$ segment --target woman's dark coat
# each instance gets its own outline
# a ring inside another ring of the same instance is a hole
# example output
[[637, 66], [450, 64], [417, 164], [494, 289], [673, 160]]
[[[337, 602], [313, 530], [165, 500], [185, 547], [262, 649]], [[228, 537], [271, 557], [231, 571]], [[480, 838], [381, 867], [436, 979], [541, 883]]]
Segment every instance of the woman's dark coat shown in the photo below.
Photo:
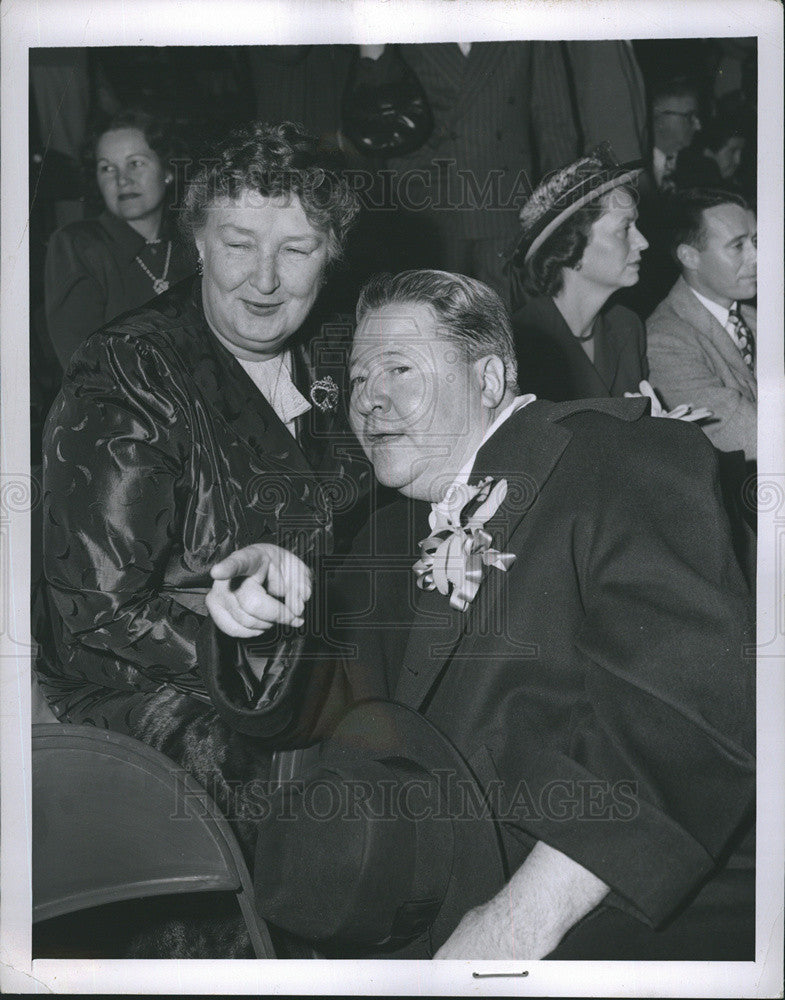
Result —
[[519, 384], [522, 392], [533, 392], [540, 398], [558, 402], [587, 398], [620, 397], [627, 391], [637, 392], [640, 381], [648, 376], [646, 353], [645, 328], [637, 315], [623, 306], [612, 304], [603, 308], [595, 321], [593, 337], [595, 354], [593, 363], [570, 329], [551, 297], [545, 296], [532, 299], [511, 317], [519, 368]]
[[[210, 567], [238, 547], [266, 540], [298, 552], [316, 571], [334, 548], [334, 523], [348, 523], [368, 480], [367, 467], [349, 457], [356, 444], [342, 423], [341, 402], [333, 413], [315, 407], [298, 419], [298, 444], [228, 350], [222, 347], [206, 325], [198, 282], [188, 281], [90, 338], [76, 353], [46, 425], [44, 445], [44, 581], [46, 612], [39, 617], [37, 675], [50, 705], [61, 720], [123, 731], [165, 752], [202, 782], [234, 820], [243, 819], [244, 799], [232, 793], [232, 782], [269, 777], [270, 755], [261, 743], [232, 732], [218, 719], [205, 690], [196, 656], [196, 638], [206, 619], [204, 597], [211, 584]], [[292, 349], [296, 384], [307, 398], [314, 378], [329, 375], [341, 387], [345, 365], [336, 344], [317, 339], [309, 345], [315, 368], [304, 345]], [[270, 655], [298, 652], [302, 638], [273, 636]], [[276, 748], [303, 741], [304, 734], [280, 728], [271, 742]], [[257, 690], [254, 697], [262, 704], [267, 693]]]

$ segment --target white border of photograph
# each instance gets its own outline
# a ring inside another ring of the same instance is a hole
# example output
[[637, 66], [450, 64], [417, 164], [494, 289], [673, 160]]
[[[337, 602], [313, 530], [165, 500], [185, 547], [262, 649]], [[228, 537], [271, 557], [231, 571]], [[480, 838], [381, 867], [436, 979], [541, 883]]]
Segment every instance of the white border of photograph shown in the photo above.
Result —
[[[0, 315], [2, 400], [0, 506], [0, 693], [2, 785], [0, 860], [0, 986], [4, 992], [215, 994], [336, 994], [770, 997], [782, 995], [785, 679], [785, 436], [783, 360], [782, 184], [783, 180], [782, 8], [778, 0], [501, 0], [276, 0], [4, 0], [0, 12], [2, 84], [2, 311]], [[758, 891], [756, 963], [451, 962], [245, 961], [184, 962], [31, 960], [29, 593], [30, 510], [28, 332], [28, 49], [41, 46], [247, 45], [252, 44], [474, 40], [735, 37], [758, 37], [759, 79], [759, 263], [758, 336], [760, 529], [758, 583]]]

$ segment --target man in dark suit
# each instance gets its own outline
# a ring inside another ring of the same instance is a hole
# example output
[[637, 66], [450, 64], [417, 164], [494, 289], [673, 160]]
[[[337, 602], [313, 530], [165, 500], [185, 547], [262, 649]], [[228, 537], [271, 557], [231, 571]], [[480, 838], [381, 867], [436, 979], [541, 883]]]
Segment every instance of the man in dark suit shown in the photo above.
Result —
[[[510, 880], [487, 902], [469, 910], [436, 954], [440, 958], [751, 958], [754, 873], [742, 852], [717, 874], [750, 818], [753, 792], [754, 677], [741, 652], [751, 637], [749, 599], [715, 487], [716, 465], [710, 445], [695, 429], [676, 421], [648, 419], [643, 400], [601, 400], [554, 404], [518, 394], [510, 325], [499, 298], [478, 282], [441, 272], [411, 272], [370, 282], [361, 297], [350, 368], [352, 425], [381, 482], [400, 491], [402, 498], [375, 519], [341, 574], [345, 594], [326, 609], [343, 616], [350, 637], [344, 678], [353, 699], [387, 697], [418, 711], [453, 743], [489, 796]], [[239, 637], [254, 634], [247, 626], [266, 576], [250, 548], [225, 560], [215, 575], [245, 575], [219, 610], [223, 629]], [[217, 708], [230, 723], [250, 714], [221, 696]], [[332, 861], [304, 857], [309, 874]], [[309, 907], [305, 883], [291, 891]], [[261, 849], [257, 862], [269, 871], [270, 859]], [[459, 870], [451, 878], [472, 880], [472, 871]]]
[[[506, 297], [507, 283], [503, 273], [504, 251], [515, 234], [519, 207], [541, 175], [573, 160], [577, 151], [577, 132], [572, 113], [565, 66], [558, 42], [468, 42], [401, 45], [400, 53], [421, 82], [433, 115], [434, 129], [426, 144], [409, 155], [390, 159], [387, 165], [397, 172], [398, 203], [411, 224], [410, 242], [403, 243], [407, 267], [413, 259], [425, 266], [440, 267], [480, 278]], [[396, 57], [395, 51], [383, 46], [361, 47], [363, 78], [369, 83], [387, 80]]]
[[684, 76], [664, 81], [654, 88], [651, 95], [651, 108], [653, 143], [652, 154], [652, 173], [657, 189], [662, 191], [673, 187], [679, 154], [690, 146], [701, 125], [698, 96], [695, 88]]
[[711, 409], [714, 419], [702, 427], [714, 445], [722, 451], [743, 450], [748, 464], [757, 458], [757, 386], [755, 368], [756, 309], [744, 302], [753, 298], [757, 290], [757, 227], [755, 214], [741, 197], [722, 192], [697, 190], [680, 195], [674, 204], [670, 243], [680, 266], [681, 276], [647, 321], [648, 356], [652, 383], [657, 386], [669, 408], [686, 401]]
[[638, 183], [640, 228], [649, 243], [645, 265], [641, 272], [641, 280], [635, 288], [622, 295], [622, 300], [644, 320], [666, 293], [677, 276], [676, 267], [669, 253], [666, 217], [670, 198], [676, 188], [681, 154], [686, 154], [701, 126], [698, 93], [693, 83], [683, 75], [659, 82], [650, 92], [650, 108], [652, 144], [647, 170]]

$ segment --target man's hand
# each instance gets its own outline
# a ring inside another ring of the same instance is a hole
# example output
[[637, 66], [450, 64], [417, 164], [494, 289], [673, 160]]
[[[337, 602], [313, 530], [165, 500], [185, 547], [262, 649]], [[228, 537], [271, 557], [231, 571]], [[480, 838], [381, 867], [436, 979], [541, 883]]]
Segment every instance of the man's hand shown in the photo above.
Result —
[[599, 903], [607, 893], [608, 888], [600, 879], [564, 854], [539, 841], [504, 888], [488, 902], [467, 912], [452, 934], [435, 955], [434, 959], [507, 960], [535, 960], [543, 958], [554, 950], [568, 930]]
[[273, 544], [258, 543], [236, 551], [212, 567], [211, 573], [214, 583], [206, 598], [207, 608], [217, 627], [227, 634], [236, 638], [251, 638], [261, 635], [277, 623], [299, 627], [304, 623], [303, 611], [312, 591], [311, 572], [298, 556]]
[[[496, 912], [499, 897], [495, 897], [487, 903], [468, 911], [463, 917], [455, 930], [434, 956], [435, 959], [505, 960], [524, 957], [519, 955], [505, 933], [508, 923], [500, 912]], [[543, 956], [532, 954], [525, 957], [533, 959]]]

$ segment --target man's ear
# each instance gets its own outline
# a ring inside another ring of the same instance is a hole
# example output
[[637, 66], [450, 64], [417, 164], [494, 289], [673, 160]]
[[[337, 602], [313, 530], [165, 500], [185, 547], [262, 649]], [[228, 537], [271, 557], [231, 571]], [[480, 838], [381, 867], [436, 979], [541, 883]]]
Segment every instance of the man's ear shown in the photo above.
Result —
[[507, 382], [504, 361], [498, 355], [489, 355], [479, 359], [476, 363], [478, 374], [481, 380], [483, 405], [488, 408], [495, 409], [503, 399], [507, 388]]
[[700, 252], [690, 244], [682, 243], [678, 245], [675, 252], [677, 259], [681, 266], [689, 270], [696, 270], [699, 265]]

